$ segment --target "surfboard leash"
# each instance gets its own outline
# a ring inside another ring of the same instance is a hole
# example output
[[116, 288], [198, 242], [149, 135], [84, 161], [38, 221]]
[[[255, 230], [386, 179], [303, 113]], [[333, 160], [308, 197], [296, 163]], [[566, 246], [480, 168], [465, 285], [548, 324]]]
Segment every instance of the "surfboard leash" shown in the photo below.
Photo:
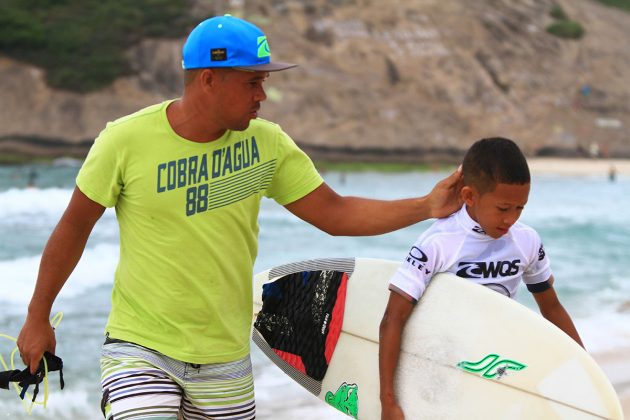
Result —
[[[11, 383], [21, 399], [27, 414], [31, 414], [35, 405], [42, 405], [45, 409], [49, 396], [48, 373], [54, 371], [59, 371], [60, 381], [60, 388], [63, 389], [65, 385], [63, 377], [63, 362], [61, 358], [48, 352], [45, 352], [41, 361], [35, 374], [31, 374], [28, 366], [22, 370], [15, 369], [15, 355], [20, 350], [16, 347], [12, 350], [8, 364], [0, 353], [0, 362], [5, 370], [4, 372], [0, 372], [0, 388], [9, 390]], [[58, 326], [63, 317], [63, 313], [59, 312], [51, 319], [51, 324], [54, 330]], [[36, 400], [39, 390], [39, 384], [43, 382], [44, 396], [40, 402]], [[4, 338], [17, 343], [17, 338], [4, 334], [0, 333], [0, 338]], [[34, 385], [32, 398], [28, 391], [29, 385]], [[30, 405], [26, 402], [25, 397], [31, 400]]]

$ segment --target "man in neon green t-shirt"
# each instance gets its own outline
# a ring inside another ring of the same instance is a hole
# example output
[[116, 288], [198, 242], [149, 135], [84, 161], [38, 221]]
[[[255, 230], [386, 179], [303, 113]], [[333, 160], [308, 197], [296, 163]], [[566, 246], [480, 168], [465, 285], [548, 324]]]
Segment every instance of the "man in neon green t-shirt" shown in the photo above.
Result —
[[267, 39], [257, 26], [233, 16], [206, 19], [191, 32], [183, 48], [184, 86], [183, 97], [152, 106], [108, 124], [96, 140], [79, 173], [70, 203], [44, 250], [35, 291], [17, 344], [23, 360], [34, 372], [44, 351], [55, 352], [55, 337], [48, 320], [54, 299], [77, 263], [93, 227], [106, 207], [115, 207], [120, 229], [120, 259], [115, 275], [111, 308], [101, 360], [104, 416], [143, 419], [158, 414], [165, 418], [187, 417], [204, 418], [254, 418], [255, 410], [249, 350], [249, 336], [252, 308], [252, 270], [257, 251], [259, 205], [263, 197], [271, 198], [305, 221], [333, 235], [375, 235], [395, 230], [428, 218], [446, 216], [459, 208], [457, 190], [461, 175], [457, 172], [442, 181], [426, 197], [389, 201], [339, 196], [325, 184], [310, 160], [278, 125], [258, 118], [259, 105], [266, 99], [263, 84], [271, 72], [287, 69], [294, 64], [271, 62]]

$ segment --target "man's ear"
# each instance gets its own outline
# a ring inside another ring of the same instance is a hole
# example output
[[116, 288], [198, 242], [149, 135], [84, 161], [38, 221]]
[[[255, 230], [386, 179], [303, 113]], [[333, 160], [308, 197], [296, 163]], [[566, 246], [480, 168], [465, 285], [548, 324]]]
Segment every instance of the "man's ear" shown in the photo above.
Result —
[[198, 76], [198, 81], [200, 85], [204, 90], [212, 88], [215, 82], [219, 76], [217, 70], [210, 68], [202, 69]]
[[462, 187], [460, 194], [462, 200], [467, 206], [471, 206], [474, 204], [475, 198], [475, 190], [470, 186], [467, 185]]

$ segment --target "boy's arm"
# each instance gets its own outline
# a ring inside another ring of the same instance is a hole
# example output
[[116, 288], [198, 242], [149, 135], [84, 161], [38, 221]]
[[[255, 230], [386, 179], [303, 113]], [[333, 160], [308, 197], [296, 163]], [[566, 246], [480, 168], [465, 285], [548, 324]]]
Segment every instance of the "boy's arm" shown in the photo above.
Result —
[[553, 287], [554, 278], [551, 276], [548, 281], [550, 285], [549, 288], [541, 292], [533, 293], [534, 297], [542, 315], [548, 320], [558, 327], [577, 342], [580, 346], [584, 347], [580, 337], [569, 315], [561, 304]]
[[394, 386], [394, 377], [399, 358], [402, 332], [405, 325], [414, 307], [412, 302], [398, 293], [391, 291], [386, 309], [380, 325], [379, 345], [380, 396], [382, 409], [381, 414], [381, 420], [398, 419], [404, 419], [404, 415], [397, 401]]

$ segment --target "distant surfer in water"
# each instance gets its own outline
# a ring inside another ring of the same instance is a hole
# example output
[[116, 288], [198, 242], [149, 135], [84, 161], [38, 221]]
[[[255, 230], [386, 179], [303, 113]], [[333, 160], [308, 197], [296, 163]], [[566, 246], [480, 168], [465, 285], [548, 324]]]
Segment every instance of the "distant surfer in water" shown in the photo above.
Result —
[[35, 168], [30, 168], [28, 173], [27, 188], [36, 188], [36, 182], [38, 175], [38, 174]]
[[458, 209], [461, 175], [457, 170], [423, 197], [390, 201], [340, 196], [324, 182], [309, 158], [278, 125], [258, 118], [259, 109], [266, 96], [263, 85], [271, 72], [289, 69], [293, 64], [272, 62], [266, 36], [257, 26], [235, 17], [223, 16], [206, 20], [193, 29], [183, 47], [184, 88], [182, 97], [157, 104], [108, 124], [94, 143], [78, 175], [71, 201], [43, 251], [37, 282], [18, 341], [21, 357], [34, 373], [45, 350], [54, 354], [56, 341], [48, 319], [55, 298], [79, 260], [92, 229], [107, 207], [115, 207], [120, 230], [120, 258], [114, 280], [111, 308], [101, 362], [104, 415], [108, 418], [142, 419], [158, 415], [163, 419], [188, 418], [254, 419], [255, 415], [254, 390], [249, 344], [252, 315], [252, 272], [257, 250], [259, 208], [263, 196], [274, 199], [299, 218], [332, 235], [374, 235], [389, 232], [429, 218], [447, 216]]
[[522, 280], [533, 295], [542, 315], [583, 346], [581, 339], [569, 315], [560, 302], [553, 287], [554, 280], [548, 258], [539, 235], [535, 230], [517, 221], [527, 202], [530, 189], [530, 173], [525, 157], [513, 141], [505, 138], [491, 138], [478, 141], [468, 150], [463, 163], [464, 188], [460, 191], [464, 206], [450, 217], [436, 221], [413, 245], [401, 266], [389, 282], [390, 296], [380, 328], [379, 360], [382, 419], [403, 419], [404, 415], [398, 403], [394, 387], [394, 375], [399, 357], [402, 331], [413, 309], [434, 275], [441, 272], [450, 272], [513, 298]]

